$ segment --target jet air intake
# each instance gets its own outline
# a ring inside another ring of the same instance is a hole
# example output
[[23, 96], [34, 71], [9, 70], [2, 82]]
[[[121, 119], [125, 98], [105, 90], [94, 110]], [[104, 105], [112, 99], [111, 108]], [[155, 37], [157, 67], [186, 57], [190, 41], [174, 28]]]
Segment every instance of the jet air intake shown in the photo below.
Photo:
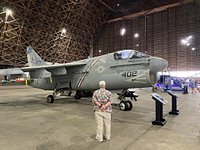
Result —
[[162, 58], [158, 57], [153, 57], [150, 61], [150, 79], [153, 86], [158, 80], [159, 78], [158, 72], [160, 72], [167, 68], [168, 66], [168, 61]]

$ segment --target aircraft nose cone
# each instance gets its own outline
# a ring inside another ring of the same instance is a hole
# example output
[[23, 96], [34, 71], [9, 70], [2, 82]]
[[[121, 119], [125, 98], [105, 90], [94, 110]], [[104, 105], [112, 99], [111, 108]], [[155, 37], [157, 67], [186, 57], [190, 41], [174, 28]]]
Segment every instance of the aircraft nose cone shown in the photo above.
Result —
[[151, 59], [150, 64], [151, 72], [152, 70], [155, 74], [156, 73], [160, 71], [162, 71], [168, 67], [168, 61], [162, 58], [157, 57], [153, 57], [155, 58]]

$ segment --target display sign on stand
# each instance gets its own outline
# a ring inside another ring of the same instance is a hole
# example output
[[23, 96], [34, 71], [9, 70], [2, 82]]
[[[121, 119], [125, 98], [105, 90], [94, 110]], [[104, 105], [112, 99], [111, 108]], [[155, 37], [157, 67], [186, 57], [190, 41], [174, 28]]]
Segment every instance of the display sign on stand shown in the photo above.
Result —
[[156, 93], [151, 94], [152, 98], [152, 99], [156, 100], [155, 101], [155, 108], [156, 116], [156, 120], [151, 123], [154, 125], [159, 125], [164, 126], [162, 125], [166, 124], [167, 121], [163, 118], [163, 104], [164, 106], [167, 102], [165, 99]]
[[178, 96], [173, 93], [173, 92], [169, 90], [170, 91], [167, 91], [170, 96], [171, 94], [172, 98], [172, 110], [168, 113], [174, 115], [178, 115], [179, 114], [179, 110], [177, 110], [177, 100]]

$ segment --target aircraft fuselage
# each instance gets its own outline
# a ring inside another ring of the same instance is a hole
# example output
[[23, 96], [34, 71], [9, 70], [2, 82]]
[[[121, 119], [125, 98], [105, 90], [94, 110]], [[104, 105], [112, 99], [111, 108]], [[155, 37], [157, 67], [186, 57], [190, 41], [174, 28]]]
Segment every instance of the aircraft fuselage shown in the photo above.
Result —
[[80, 66], [68, 68], [66, 74], [62, 75], [57, 75], [49, 77], [37, 78], [33, 79], [30, 85], [34, 87], [43, 89], [48, 90], [67, 88], [75, 90], [94, 90], [99, 87], [98, 83], [102, 80], [106, 81], [107, 85], [107, 89], [112, 90], [124, 89], [131, 88], [138, 88], [149, 87], [156, 83], [157, 79], [157, 72], [163, 70], [167, 65], [167, 61], [161, 58], [149, 56], [134, 58], [116, 58], [114, 55], [118, 53], [112, 53], [104, 55], [79, 61], [77, 62], [83, 62], [87, 64], [84, 66]]

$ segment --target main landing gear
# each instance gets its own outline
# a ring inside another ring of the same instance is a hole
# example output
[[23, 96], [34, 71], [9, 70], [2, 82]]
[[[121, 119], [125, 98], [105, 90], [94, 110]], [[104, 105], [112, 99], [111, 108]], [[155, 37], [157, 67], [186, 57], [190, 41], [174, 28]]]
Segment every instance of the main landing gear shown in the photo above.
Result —
[[73, 94], [75, 99], [79, 99], [83, 97], [90, 97], [94, 94], [90, 91], [87, 91], [77, 90], [75, 94], [74, 96], [74, 93], [72, 90], [68, 89], [55, 89], [52, 95], [48, 95], [46, 98], [47, 103], [54, 103], [54, 99], [58, 96], [72, 96]]
[[48, 95], [46, 98], [47, 103], [54, 103], [54, 96], [52, 95]]
[[121, 103], [120, 101], [119, 106], [120, 110], [124, 111], [128, 111], [132, 110], [133, 106], [133, 103], [129, 100], [133, 100], [133, 98], [136, 102], [138, 100], [135, 98], [139, 96], [133, 92], [136, 92], [134, 91], [129, 89], [125, 89], [120, 93], [116, 93], [120, 96], [117, 98], [121, 100]]
[[[47, 103], [54, 103], [54, 101], [55, 97], [59, 96], [64, 93], [65, 90], [66, 92], [66, 89], [55, 89], [53, 93], [53, 95], [48, 95], [46, 98]], [[68, 93], [67, 96], [71, 96], [71, 94], [72, 92], [68, 90], [67, 89]]]

